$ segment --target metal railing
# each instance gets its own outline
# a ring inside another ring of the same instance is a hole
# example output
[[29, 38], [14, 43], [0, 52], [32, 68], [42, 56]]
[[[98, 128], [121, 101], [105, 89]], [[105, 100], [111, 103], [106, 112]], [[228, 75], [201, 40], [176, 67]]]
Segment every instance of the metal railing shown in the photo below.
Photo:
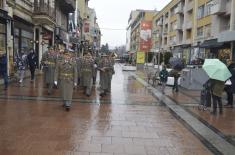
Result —
[[34, 14], [37, 15], [43, 15], [48, 16], [53, 20], [57, 19], [56, 18], [55, 11], [55, 9], [50, 6], [50, 5], [46, 3], [42, 3], [39, 1], [40, 2], [34, 1]]

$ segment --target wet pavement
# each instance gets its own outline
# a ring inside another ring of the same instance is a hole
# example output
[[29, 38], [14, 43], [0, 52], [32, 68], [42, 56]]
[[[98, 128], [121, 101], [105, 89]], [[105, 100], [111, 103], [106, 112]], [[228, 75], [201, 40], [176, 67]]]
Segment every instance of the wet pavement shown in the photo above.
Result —
[[[206, 110], [199, 110], [198, 106], [200, 101], [200, 91], [187, 90], [187, 89], [180, 88], [178, 93], [176, 93], [172, 91], [172, 87], [168, 86], [167, 88], [166, 86], [166, 91], [165, 97], [174, 102], [175, 106], [177, 106], [183, 111], [182, 114], [175, 114], [182, 119], [185, 118], [183, 121], [186, 122], [191, 119], [185, 117], [186, 116], [184, 112], [188, 113], [191, 116], [197, 121], [201, 124], [204, 125], [203, 130], [205, 126], [206, 127], [212, 132], [213, 132], [220, 137], [217, 138], [222, 138], [222, 141], [227, 142], [233, 147], [235, 146], [235, 108], [224, 108], [223, 113], [222, 115], [217, 115], [215, 116], [210, 114], [211, 109], [209, 108]], [[142, 72], [137, 72], [138, 77], [146, 81], [147, 77], [145, 71], [140, 71]], [[158, 86], [152, 87], [150, 82], [150, 84], [146, 84], [147, 87], [151, 87], [159, 93], [160, 89], [159, 90], [160, 86]], [[224, 93], [223, 100], [224, 105], [226, 102], [226, 94]], [[193, 122], [190, 126], [190, 122], [185, 124], [188, 125], [194, 129], [192, 130], [196, 130], [196, 128], [193, 128]], [[176, 113], [181, 110], [179, 110], [173, 107], [174, 114], [175, 113]], [[213, 138], [209, 137], [204, 137], [205, 139], [208, 138], [209, 140]], [[232, 152], [228, 152], [229, 155]], [[158, 96], [160, 95], [155, 95]]]
[[[167, 107], [160, 103], [160, 101], [153, 96], [153, 93], [133, 76], [134, 72], [122, 72], [121, 65], [117, 64], [114, 69], [116, 73], [113, 78], [111, 94], [104, 98], [100, 98], [98, 84], [93, 89], [91, 97], [84, 96], [80, 88], [76, 89], [74, 93], [74, 99], [71, 111], [69, 112], [64, 111], [59, 96], [59, 90], [55, 89], [52, 95], [47, 95], [47, 89], [43, 87], [42, 76], [38, 76], [35, 83], [30, 83], [30, 79], [25, 80], [24, 86], [20, 86], [16, 83], [12, 83], [7, 91], [0, 93], [0, 102], [1, 106], [0, 111], [0, 155], [7, 155], [15, 154], [30, 155], [34, 154], [47, 155], [69, 154], [88, 155], [129, 155], [182, 154], [195, 154], [202, 155], [215, 153], [202, 140], [170, 111]], [[184, 101], [189, 98], [187, 102], [191, 103], [189, 99], [193, 98], [182, 93], [182, 97], [178, 95], [178, 102]], [[167, 96], [173, 95], [169, 90], [167, 90]], [[234, 131], [226, 131], [230, 135]]]

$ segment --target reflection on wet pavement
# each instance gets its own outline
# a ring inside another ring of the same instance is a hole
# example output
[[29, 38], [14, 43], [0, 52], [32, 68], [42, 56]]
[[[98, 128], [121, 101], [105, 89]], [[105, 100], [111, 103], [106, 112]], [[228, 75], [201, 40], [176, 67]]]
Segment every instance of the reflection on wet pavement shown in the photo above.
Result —
[[91, 97], [87, 97], [82, 94], [82, 90], [79, 89], [74, 92], [74, 101], [70, 112], [64, 111], [59, 100], [59, 92], [57, 89], [52, 96], [48, 96], [45, 87], [44, 89], [40, 76], [34, 86], [27, 79], [24, 87], [18, 87], [17, 84], [12, 84], [7, 92], [1, 94], [0, 99], [1, 106], [0, 111], [1, 115], [0, 120], [0, 154], [6, 155], [14, 154], [33, 155], [31, 154], [54, 155], [63, 154], [96, 155], [137, 155], [174, 154], [196, 154], [200, 155], [205, 154], [211, 154], [209, 150], [170, 113], [166, 107], [162, 106], [155, 106], [156, 100], [147, 89], [134, 79], [130, 77], [128, 72], [122, 72], [120, 65], [116, 65], [116, 73], [113, 78], [111, 95], [104, 98], [99, 98], [99, 92], [94, 90]]

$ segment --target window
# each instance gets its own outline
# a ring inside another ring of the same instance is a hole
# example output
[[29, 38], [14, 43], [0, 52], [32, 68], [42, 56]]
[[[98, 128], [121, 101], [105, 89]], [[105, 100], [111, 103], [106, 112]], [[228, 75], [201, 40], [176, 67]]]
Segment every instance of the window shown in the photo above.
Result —
[[198, 29], [197, 27], [197, 35], [198, 37], [202, 37], [203, 35], [203, 27], [199, 27]]
[[206, 39], [210, 37], [211, 37], [211, 25], [209, 24], [210, 25], [206, 25], [205, 28], [205, 37]]
[[0, 8], [3, 8], [3, 0], [0, 0]]
[[207, 2], [206, 7], [205, 15], [210, 15], [211, 14], [212, 8], [214, 4], [212, 0], [211, 0]]
[[199, 7], [198, 10], [197, 18], [199, 19], [203, 17], [204, 17], [205, 5], [203, 5]]

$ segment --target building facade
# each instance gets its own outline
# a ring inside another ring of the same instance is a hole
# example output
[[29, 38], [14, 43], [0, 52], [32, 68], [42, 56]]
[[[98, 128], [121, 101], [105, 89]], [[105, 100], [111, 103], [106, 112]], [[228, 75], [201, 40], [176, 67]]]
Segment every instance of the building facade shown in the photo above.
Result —
[[225, 0], [227, 1], [219, 0], [173, 0], [165, 7], [154, 17], [153, 22], [153, 42], [154, 50], [163, 52], [168, 51], [172, 52], [175, 57], [179, 57], [184, 59], [187, 64], [192, 64], [197, 63], [198, 59], [211, 58], [217, 57], [225, 61], [233, 58], [234, 48], [234, 22], [234, 0]]

